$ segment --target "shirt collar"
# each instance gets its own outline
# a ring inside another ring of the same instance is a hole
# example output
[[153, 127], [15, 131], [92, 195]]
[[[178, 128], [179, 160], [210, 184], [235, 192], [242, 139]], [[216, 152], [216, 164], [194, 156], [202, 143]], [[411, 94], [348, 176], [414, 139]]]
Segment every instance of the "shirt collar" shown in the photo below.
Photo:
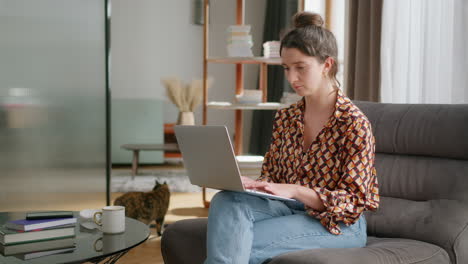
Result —
[[[344, 122], [346, 119], [348, 117], [351, 103], [351, 101], [348, 97], [344, 95], [340, 88], [338, 90], [337, 95], [337, 99], [335, 105], [335, 107], [334, 116], [337, 121]], [[305, 108], [305, 98], [303, 97], [302, 99], [298, 101], [294, 110], [294, 115], [296, 122], [300, 123], [302, 126], [303, 122], [303, 115]]]
[[352, 104], [350, 99], [346, 96], [345, 96], [341, 90], [342, 89], [338, 89], [337, 100], [335, 106], [335, 111], [334, 113], [335, 117], [338, 121], [345, 122], [346, 120], [349, 116]]

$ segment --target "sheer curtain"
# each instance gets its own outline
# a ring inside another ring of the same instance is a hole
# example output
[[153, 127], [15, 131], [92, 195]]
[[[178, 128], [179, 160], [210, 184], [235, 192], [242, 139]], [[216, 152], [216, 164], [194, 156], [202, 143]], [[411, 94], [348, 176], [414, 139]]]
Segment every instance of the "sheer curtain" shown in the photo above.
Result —
[[381, 101], [389, 103], [468, 103], [468, 1], [464, 0], [393, 0], [384, 2], [382, 24], [381, 62]]

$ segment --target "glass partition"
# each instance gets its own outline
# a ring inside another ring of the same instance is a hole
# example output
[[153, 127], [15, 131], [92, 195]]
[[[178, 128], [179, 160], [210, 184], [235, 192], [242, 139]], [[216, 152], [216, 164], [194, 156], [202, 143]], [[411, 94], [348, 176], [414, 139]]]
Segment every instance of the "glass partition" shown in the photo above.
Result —
[[106, 60], [105, 1], [86, 0], [74, 1], [52, 0], [0, 0], [0, 199], [0, 211], [25, 208], [39, 200], [49, 207], [60, 207], [62, 200], [57, 194], [84, 193], [101, 193], [103, 205], [106, 199]]

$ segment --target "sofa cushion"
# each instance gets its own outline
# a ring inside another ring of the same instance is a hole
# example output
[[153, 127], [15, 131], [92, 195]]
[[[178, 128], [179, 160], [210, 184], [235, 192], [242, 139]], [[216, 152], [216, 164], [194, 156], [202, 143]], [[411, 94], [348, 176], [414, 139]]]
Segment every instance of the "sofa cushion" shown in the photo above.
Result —
[[405, 239], [368, 237], [367, 247], [361, 248], [352, 248], [336, 250], [337, 249], [321, 249], [305, 250], [283, 254], [274, 258], [267, 264], [278, 264], [282, 263], [293, 264], [305, 263], [322, 264], [342, 264], [340, 263], [355, 264], [369, 263], [376, 264], [392, 264], [396, 263], [403, 264], [410, 264], [414, 263], [423, 264], [450, 264], [450, 260], [446, 251], [435, 245], [423, 242]]
[[468, 224], [468, 204], [454, 200], [444, 200], [412, 201], [404, 199], [386, 197], [382, 197], [379, 210], [375, 212], [365, 212], [368, 226], [368, 234], [383, 237], [408, 238], [435, 244], [445, 249], [449, 254], [454, 263], [457, 258], [461, 258], [465, 250], [459, 247], [459, 243], [466, 245], [466, 237], [464, 234]]
[[465, 136], [468, 129], [468, 105], [464, 104], [457, 105], [437, 104], [390, 104], [367, 102], [354, 102], [364, 113], [372, 124], [374, 133], [376, 140], [376, 151], [380, 153], [441, 157], [468, 160], [468, 137]]
[[[449, 257], [446, 251], [435, 245], [410, 239], [384, 238], [369, 237], [366, 248], [332, 249], [315, 249], [299, 251], [285, 254], [274, 258], [269, 264], [288, 263], [288, 264], [301, 263], [311, 263], [316, 264], [325, 263], [329, 264], [338, 263], [360, 264], [365, 263], [380, 264], [395, 263], [408, 264], [412, 263], [425, 264], [439, 264], [450, 263]], [[161, 248], [165, 264], [202, 263], [206, 256], [206, 238], [207, 218], [182, 220], [169, 225], [163, 234]]]
[[447, 199], [468, 202], [468, 165], [468, 161], [451, 159], [418, 156], [396, 155], [377, 153], [375, 162], [379, 184], [380, 196], [404, 198], [409, 200], [420, 201], [439, 199]]

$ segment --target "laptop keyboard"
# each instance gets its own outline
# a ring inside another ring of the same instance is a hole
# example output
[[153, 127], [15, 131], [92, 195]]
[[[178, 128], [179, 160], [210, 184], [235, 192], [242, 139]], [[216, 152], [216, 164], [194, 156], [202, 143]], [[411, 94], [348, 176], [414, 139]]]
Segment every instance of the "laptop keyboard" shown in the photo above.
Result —
[[247, 192], [254, 193], [258, 194], [262, 196], [274, 199], [285, 200], [291, 201], [295, 201], [294, 199], [282, 197], [282, 196], [275, 195], [260, 191], [249, 189], [244, 190]]
[[265, 192], [254, 190], [250, 189], [246, 189], [247, 192], [258, 193], [270, 195], [272, 195]]

